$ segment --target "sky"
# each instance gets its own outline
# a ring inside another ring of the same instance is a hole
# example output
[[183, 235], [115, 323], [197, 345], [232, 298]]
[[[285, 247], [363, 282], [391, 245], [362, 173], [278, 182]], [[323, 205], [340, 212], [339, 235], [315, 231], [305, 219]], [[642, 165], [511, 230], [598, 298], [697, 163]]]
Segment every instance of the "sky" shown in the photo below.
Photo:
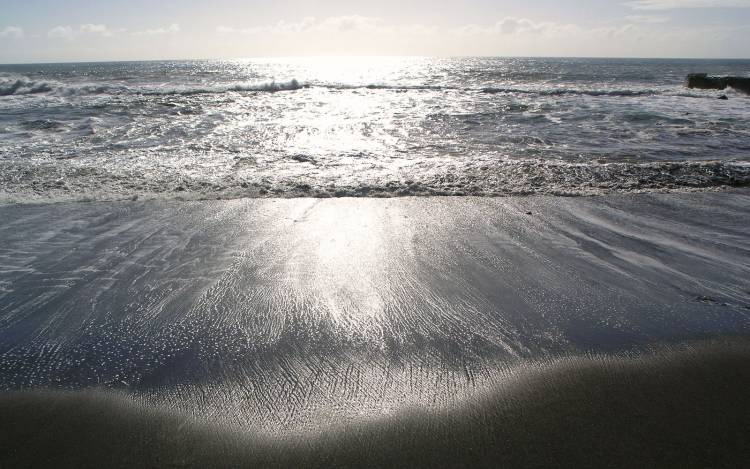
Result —
[[750, 0], [540, 0], [536, 1], [480, 0], [211, 0], [130, 0], [126, 2], [99, 0], [0, 0], [0, 63], [219, 58], [338, 55], [525, 56], [750, 58]]

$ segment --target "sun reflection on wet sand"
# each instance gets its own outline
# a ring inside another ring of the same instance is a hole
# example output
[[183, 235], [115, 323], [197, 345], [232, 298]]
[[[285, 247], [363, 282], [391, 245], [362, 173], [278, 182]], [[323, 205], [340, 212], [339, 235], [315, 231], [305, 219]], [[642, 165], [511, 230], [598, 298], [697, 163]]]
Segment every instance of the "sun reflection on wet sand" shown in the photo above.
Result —
[[[0, 237], [6, 247], [0, 258], [0, 385], [6, 389], [100, 387], [124, 392], [143, 403], [254, 432], [280, 434], [389, 415], [413, 406], [444, 410], [502, 383], [508, 366], [572, 354], [629, 350], [662, 341], [750, 331], [747, 313], [748, 243], [744, 230], [749, 195], [740, 191], [731, 194], [649, 195], [601, 199], [523, 198], [489, 199], [457, 198], [242, 200], [231, 201], [98, 203], [0, 207]], [[701, 223], [710, 211], [713, 223]]]

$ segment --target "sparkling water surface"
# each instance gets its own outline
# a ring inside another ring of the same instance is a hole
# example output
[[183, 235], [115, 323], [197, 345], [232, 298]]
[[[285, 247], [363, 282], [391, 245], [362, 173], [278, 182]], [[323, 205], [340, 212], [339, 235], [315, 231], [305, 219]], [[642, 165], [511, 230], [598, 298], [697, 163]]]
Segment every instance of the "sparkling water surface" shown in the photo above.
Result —
[[113, 199], [146, 195], [196, 197], [467, 194], [490, 195], [541, 193], [574, 195], [616, 191], [676, 189], [744, 184], [750, 181], [747, 164], [750, 159], [750, 98], [734, 90], [718, 91], [689, 90], [682, 85], [688, 72], [743, 76], [750, 74], [749, 60], [665, 60], [496, 58], [366, 58], [362, 57], [29, 65], [0, 65], [0, 163], [3, 200], [20, 201], [49, 197]]

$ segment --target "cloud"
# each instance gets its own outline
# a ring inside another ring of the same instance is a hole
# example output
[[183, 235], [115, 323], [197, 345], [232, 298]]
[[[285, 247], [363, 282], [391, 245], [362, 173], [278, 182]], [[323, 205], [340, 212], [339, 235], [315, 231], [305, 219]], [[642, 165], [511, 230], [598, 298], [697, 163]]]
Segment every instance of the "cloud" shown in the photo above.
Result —
[[181, 30], [179, 25], [175, 23], [164, 27], [160, 27], [152, 29], [148, 29], [139, 31], [135, 31], [130, 34], [137, 36], [151, 36], [171, 34], [179, 32]]
[[[399, 25], [389, 24], [380, 18], [355, 15], [334, 16], [326, 18], [307, 17], [297, 21], [279, 21], [275, 23], [241, 28], [230, 26], [220, 26], [215, 29], [219, 34], [236, 35], [276, 36], [282, 44], [284, 40], [316, 44], [316, 40], [335, 38], [338, 43], [353, 44], [352, 48], [362, 47], [362, 37], [392, 50], [403, 44], [416, 45], [409, 52], [429, 54], [436, 50], [458, 55], [473, 54], [526, 54], [539, 55], [553, 53], [557, 55], [657, 55], [667, 56], [683, 54], [685, 43], [701, 44], [701, 55], [708, 55], [706, 37], [711, 36], [711, 47], [718, 47], [722, 37], [740, 34], [724, 29], [691, 28], [690, 32], [669, 23], [669, 15], [649, 14], [632, 14], [615, 23], [584, 25], [510, 16], [485, 24], [467, 24], [450, 29], [441, 29], [436, 26], [413, 24]], [[643, 44], [659, 45], [651, 48]]]
[[635, 0], [624, 4], [636, 10], [665, 10], [695, 8], [750, 8], [750, 0]]
[[1, 30], [0, 31], [0, 37], [4, 38], [8, 37], [9, 38], [16, 38], [16, 39], [24, 37], [24, 32], [23, 28], [14, 26], [8, 26]]
[[50, 38], [72, 40], [83, 35], [96, 35], [104, 37], [111, 37], [116, 33], [103, 24], [88, 24], [84, 24], [75, 29], [72, 27], [67, 25], [63, 26], [62, 25], [54, 27], [47, 32], [47, 36]]
[[86, 33], [97, 34], [108, 37], [113, 35], [113, 32], [107, 28], [107, 26], [103, 24], [85, 24], [80, 26], [79, 31], [82, 33]]
[[71, 39], [75, 36], [75, 32], [72, 27], [68, 26], [56, 26], [48, 31], [47, 35], [49, 38], [64, 39]]
[[[526, 18], [506, 17], [488, 26], [476, 25], [466, 25], [450, 31], [456, 41], [469, 41], [465, 44], [493, 44], [497, 47], [519, 48], [528, 49], [536, 46], [535, 54], [546, 53], [541, 51], [549, 49], [553, 44], [560, 45], [560, 50], [571, 50], [558, 55], [573, 55], [575, 50], [595, 50], [595, 48], [585, 49], [597, 44], [617, 44], [618, 47], [654, 37], [659, 32], [647, 24], [641, 25], [631, 22], [600, 26], [586, 27], [574, 24], [543, 21], [536, 21]], [[477, 41], [480, 36], [484, 41]]]
[[600, 38], [624, 38], [628, 37], [635, 38], [643, 38], [645, 31], [641, 30], [638, 26], [629, 23], [624, 25], [594, 28], [585, 32], [587, 35]]
[[230, 26], [218, 26], [216, 31], [222, 34], [240, 34], [244, 35], [275, 34], [293, 34], [307, 32], [313, 30], [318, 23], [317, 19], [313, 17], [306, 17], [300, 21], [294, 22], [289, 22], [282, 20], [270, 25], [253, 26], [244, 28], [238, 28]]
[[380, 18], [355, 15], [343, 15], [319, 19], [312, 17], [306, 17], [299, 21], [291, 22], [282, 20], [270, 25], [255, 26], [244, 28], [238, 28], [230, 26], [218, 26], [216, 31], [222, 34], [267, 35], [285, 35], [305, 33], [325, 33], [330, 34], [339, 33], [343, 34], [350, 33], [366, 33], [384, 35], [396, 34], [409, 35], [424, 35], [431, 34], [437, 31], [437, 27], [416, 24], [400, 25], [385, 25]]
[[[110, 37], [127, 32], [127, 29], [111, 29], [103, 24], [96, 24], [88, 23], [80, 25], [77, 29], [67, 25], [57, 26], [49, 30], [47, 34], [49, 38], [72, 40], [85, 35], [95, 35], [103, 37]], [[134, 36], [152, 36], [169, 34], [179, 32], [180, 28], [178, 24], [172, 24], [167, 26], [131, 32], [130, 34]]]
[[669, 22], [671, 18], [661, 16], [639, 15], [632, 15], [625, 18], [632, 23], [638, 23], [657, 24]]
[[356, 31], [375, 32], [380, 28], [381, 21], [379, 18], [354, 15], [344, 15], [346, 16], [328, 17], [317, 25], [317, 29], [328, 32], [335, 32], [339, 33]]
[[522, 35], [529, 34], [533, 35], [554, 36], [579, 33], [580, 29], [578, 26], [571, 24], [564, 24], [552, 22], [539, 22], [525, 18], [506, 17], [489, 26], [483, 26], [474, 24], [462, 26], [453, 30], [454, 34], [470, 36], [471, 35]]

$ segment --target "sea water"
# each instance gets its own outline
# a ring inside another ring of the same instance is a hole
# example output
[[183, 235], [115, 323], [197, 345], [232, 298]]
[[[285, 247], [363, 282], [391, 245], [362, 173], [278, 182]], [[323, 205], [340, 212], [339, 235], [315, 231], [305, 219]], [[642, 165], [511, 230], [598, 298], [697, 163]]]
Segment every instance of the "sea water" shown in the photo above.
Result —
[[682, 84], [688, 72], [748, 76], [750, 60], [678, 60], [499, 58], [320, 58], [53, 64], [39, 65], [0, 65], [0, 198], [6, 201], [99, 199], [108, 200], [139, 197], [228, 198], [236, 197], [561, 194], [570, 195], [636, 191], [677, 190], [747, 184], [750, 180], [750, 97], [730, 89], [723, 91], [690, 90]]

